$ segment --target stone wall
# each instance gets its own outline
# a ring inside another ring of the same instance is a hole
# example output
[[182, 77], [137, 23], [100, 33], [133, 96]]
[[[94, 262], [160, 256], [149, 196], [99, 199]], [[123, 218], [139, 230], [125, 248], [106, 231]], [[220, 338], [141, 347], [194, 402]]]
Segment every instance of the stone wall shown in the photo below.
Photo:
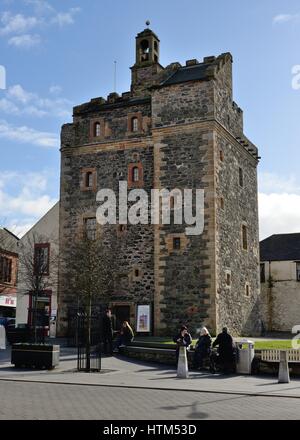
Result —
[[[218, 330], [225, 326], [235, 335], [256, 333], [260, 331], [259, 298], [260, 285], [259, 280], [259, 251], [258, 228], [257, 181], [256, 161], [232, 139], [218, 133], [215, 138], [216, 174], [216, 199], [217, 213], [216, 217], [217, 251], [217, 271], [218, 275], [217, 300]], [[247, 239], [248, 243], [247, 250], [242, 249], [242, 227], [243, 223], [247, 228]], [[243, 173], [243, 188], [239, 182], [239, 167]], [[230, 287], [226, 283], [226, 274], [230, 274], [231, 278]], [[247, 297], [245, 284], [248, 283], [250, 291]], [[224, 206], [220, 206], [222, 197]], [[219, 157], [222, 151], [223, 160]]]

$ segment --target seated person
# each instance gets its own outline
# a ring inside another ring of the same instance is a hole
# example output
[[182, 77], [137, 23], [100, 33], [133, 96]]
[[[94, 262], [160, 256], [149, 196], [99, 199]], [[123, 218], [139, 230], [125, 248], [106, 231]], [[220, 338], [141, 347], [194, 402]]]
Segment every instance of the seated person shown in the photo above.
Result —
[[193, 364], [193, 367], [197, 369], [199, 368], [203, 368], [203, 361], [207, 358], [208, 358], [211, 352], [211, 346], [212, 340], [210, 335], [206, 327], [203, 327], [200, 332], [200, 336], [196, 344], [195, 349]]
[[176, 361], [178, 364], [179, 353], [180, 347], [183, 346], [187, 348], [188, 349], [192, 342], [192, 338], [186, 326], [184, 325], [183, 325], [180, 330], [179, 334], [176, 335], [173, 339], [173, 341], [177, 344], [176, 351]]
[[119, 335], [116, 340], [114, 346], [114, 351], [118, 351], [119, 348], [123, 346], [125, 346], [132, 342], [134, 338], [134, 333], [131, 327], [128, 322], [129, 321], [124, 321]]

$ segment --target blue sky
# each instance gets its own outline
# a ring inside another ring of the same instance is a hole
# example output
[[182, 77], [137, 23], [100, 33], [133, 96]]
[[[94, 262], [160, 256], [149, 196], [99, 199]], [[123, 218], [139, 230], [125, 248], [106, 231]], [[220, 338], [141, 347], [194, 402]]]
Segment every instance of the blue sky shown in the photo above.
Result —
[[117, 60], [117, 92], [130, 90], [130, 66], [134, 64], [136, 34], [145, 28], [145, 19], [151, 20], [151, 27], [161, 39], [161, 64], [166, 65], [174, 61], [184, 62], [188, 59], [231, 52], [234, 59], [234, 99], [244, 110], [245, 134], [259, 147], [262, 158], [259, 168], [260, 214], [262, 238], [273, 233], [300, 231], [300, 185], [298, 158], [300, 131], [299, 117], [300, 89], [292, 87], [292, 69], [300, 65], [300, 5], [298, 0], [217, 0], [208, 2], [200, 0], [153, 0], [149, 2], [142, 0], [47, 0], [0, 0], [0, 64], [6, 68], [6, 90], [0, 90], [0, 220], [20, 235], [52, 206], [59, 197], [59, 134], [62, 123], [71, 121], [72, 106], [87, 101], [96, 96], [107, 96], [113, 89], [114, 60]]

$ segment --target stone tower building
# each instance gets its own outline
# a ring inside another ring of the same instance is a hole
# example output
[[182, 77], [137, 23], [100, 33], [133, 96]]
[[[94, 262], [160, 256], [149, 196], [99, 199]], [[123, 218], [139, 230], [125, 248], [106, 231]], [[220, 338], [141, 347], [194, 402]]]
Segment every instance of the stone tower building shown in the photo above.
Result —
[[[230, 53], [206, 57], [200, 62], [195, 59], [187, 60], [185, 67], [176, 61], [164, 68], [159, 62], [159, 39], [149, 28], [136, 36], [136, 62], [132, 68], [131, 90], [122, 94], [110, 93], [106, 99], [99, 97], [74, 108], [73, 123], [62, 126], [61, 146], [60, 248], [63, 256], [67, 256], [69, 249], [82, 226], [95, 233], [94, 238], [105, 237], [109, 227], [110, 236], [117, 248], [114, 290], [102, 302], [111, 307], [120, 320], [126, 317], [135, 325], [137, 304], [150, 304], [153, 312], [153, 331], [155, 335], [171, 334], [182, 323], [187, 323], [193, 333], [203, 324], [215, 333], [225, 325], [235, 335], [257, 332], [259, 328], [259, 251], [257, 181], [258, 149], [243, 135], [243, 112], [232, 99], [232, 57]], [[185, 235], [186, 224], [134, 225], [113, 225], [99, 226], [95, 221], [97, 207], [96, 194], [99, 189], [108, 188], [118, 191], [119, 181], [127, 181], [129, 189], [142, 187], [150, 196], [151, 188], [204, 189], [204, 232], [200, 235]], [[60, 335], [66, 332], [68, 307], [74, 305], [75, 297], [68, 285], [68, 272], [66, 267], [60, 269], [58, 321]]]

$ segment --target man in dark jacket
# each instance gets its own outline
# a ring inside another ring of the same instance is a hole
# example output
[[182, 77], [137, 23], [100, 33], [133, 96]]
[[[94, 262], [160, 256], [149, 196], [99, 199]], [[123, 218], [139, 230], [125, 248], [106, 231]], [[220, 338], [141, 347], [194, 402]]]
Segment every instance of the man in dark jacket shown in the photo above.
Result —
[[112, 343], [113, 337], [113, 330], [111, 314], [111, 310], [107, 309], [102, 322], [102, 331], [104, 347], [104, 354], [112, 355], [113, 351]]
[[176, 351], [176, 363], [178, 363], [179, 353], [180, 347], [182, 346], [187, 347], [188, 349], [192, 342], [192, 338], [189, 332], [188, 331], [187, 327], [183, 325], [180, 330], [179, 334], [176, 335], [173, 339], [173, 341], [177, 344]]
[[227, 328], [224, 326], [222, 333], [219, 334], [213, 344], [213, 348], [218, 346], [219, 362], [223, 372], [227, 373], [231, 371], [235, 371], [235, 355], [234, 344], [232, 336], [228, 332]]

